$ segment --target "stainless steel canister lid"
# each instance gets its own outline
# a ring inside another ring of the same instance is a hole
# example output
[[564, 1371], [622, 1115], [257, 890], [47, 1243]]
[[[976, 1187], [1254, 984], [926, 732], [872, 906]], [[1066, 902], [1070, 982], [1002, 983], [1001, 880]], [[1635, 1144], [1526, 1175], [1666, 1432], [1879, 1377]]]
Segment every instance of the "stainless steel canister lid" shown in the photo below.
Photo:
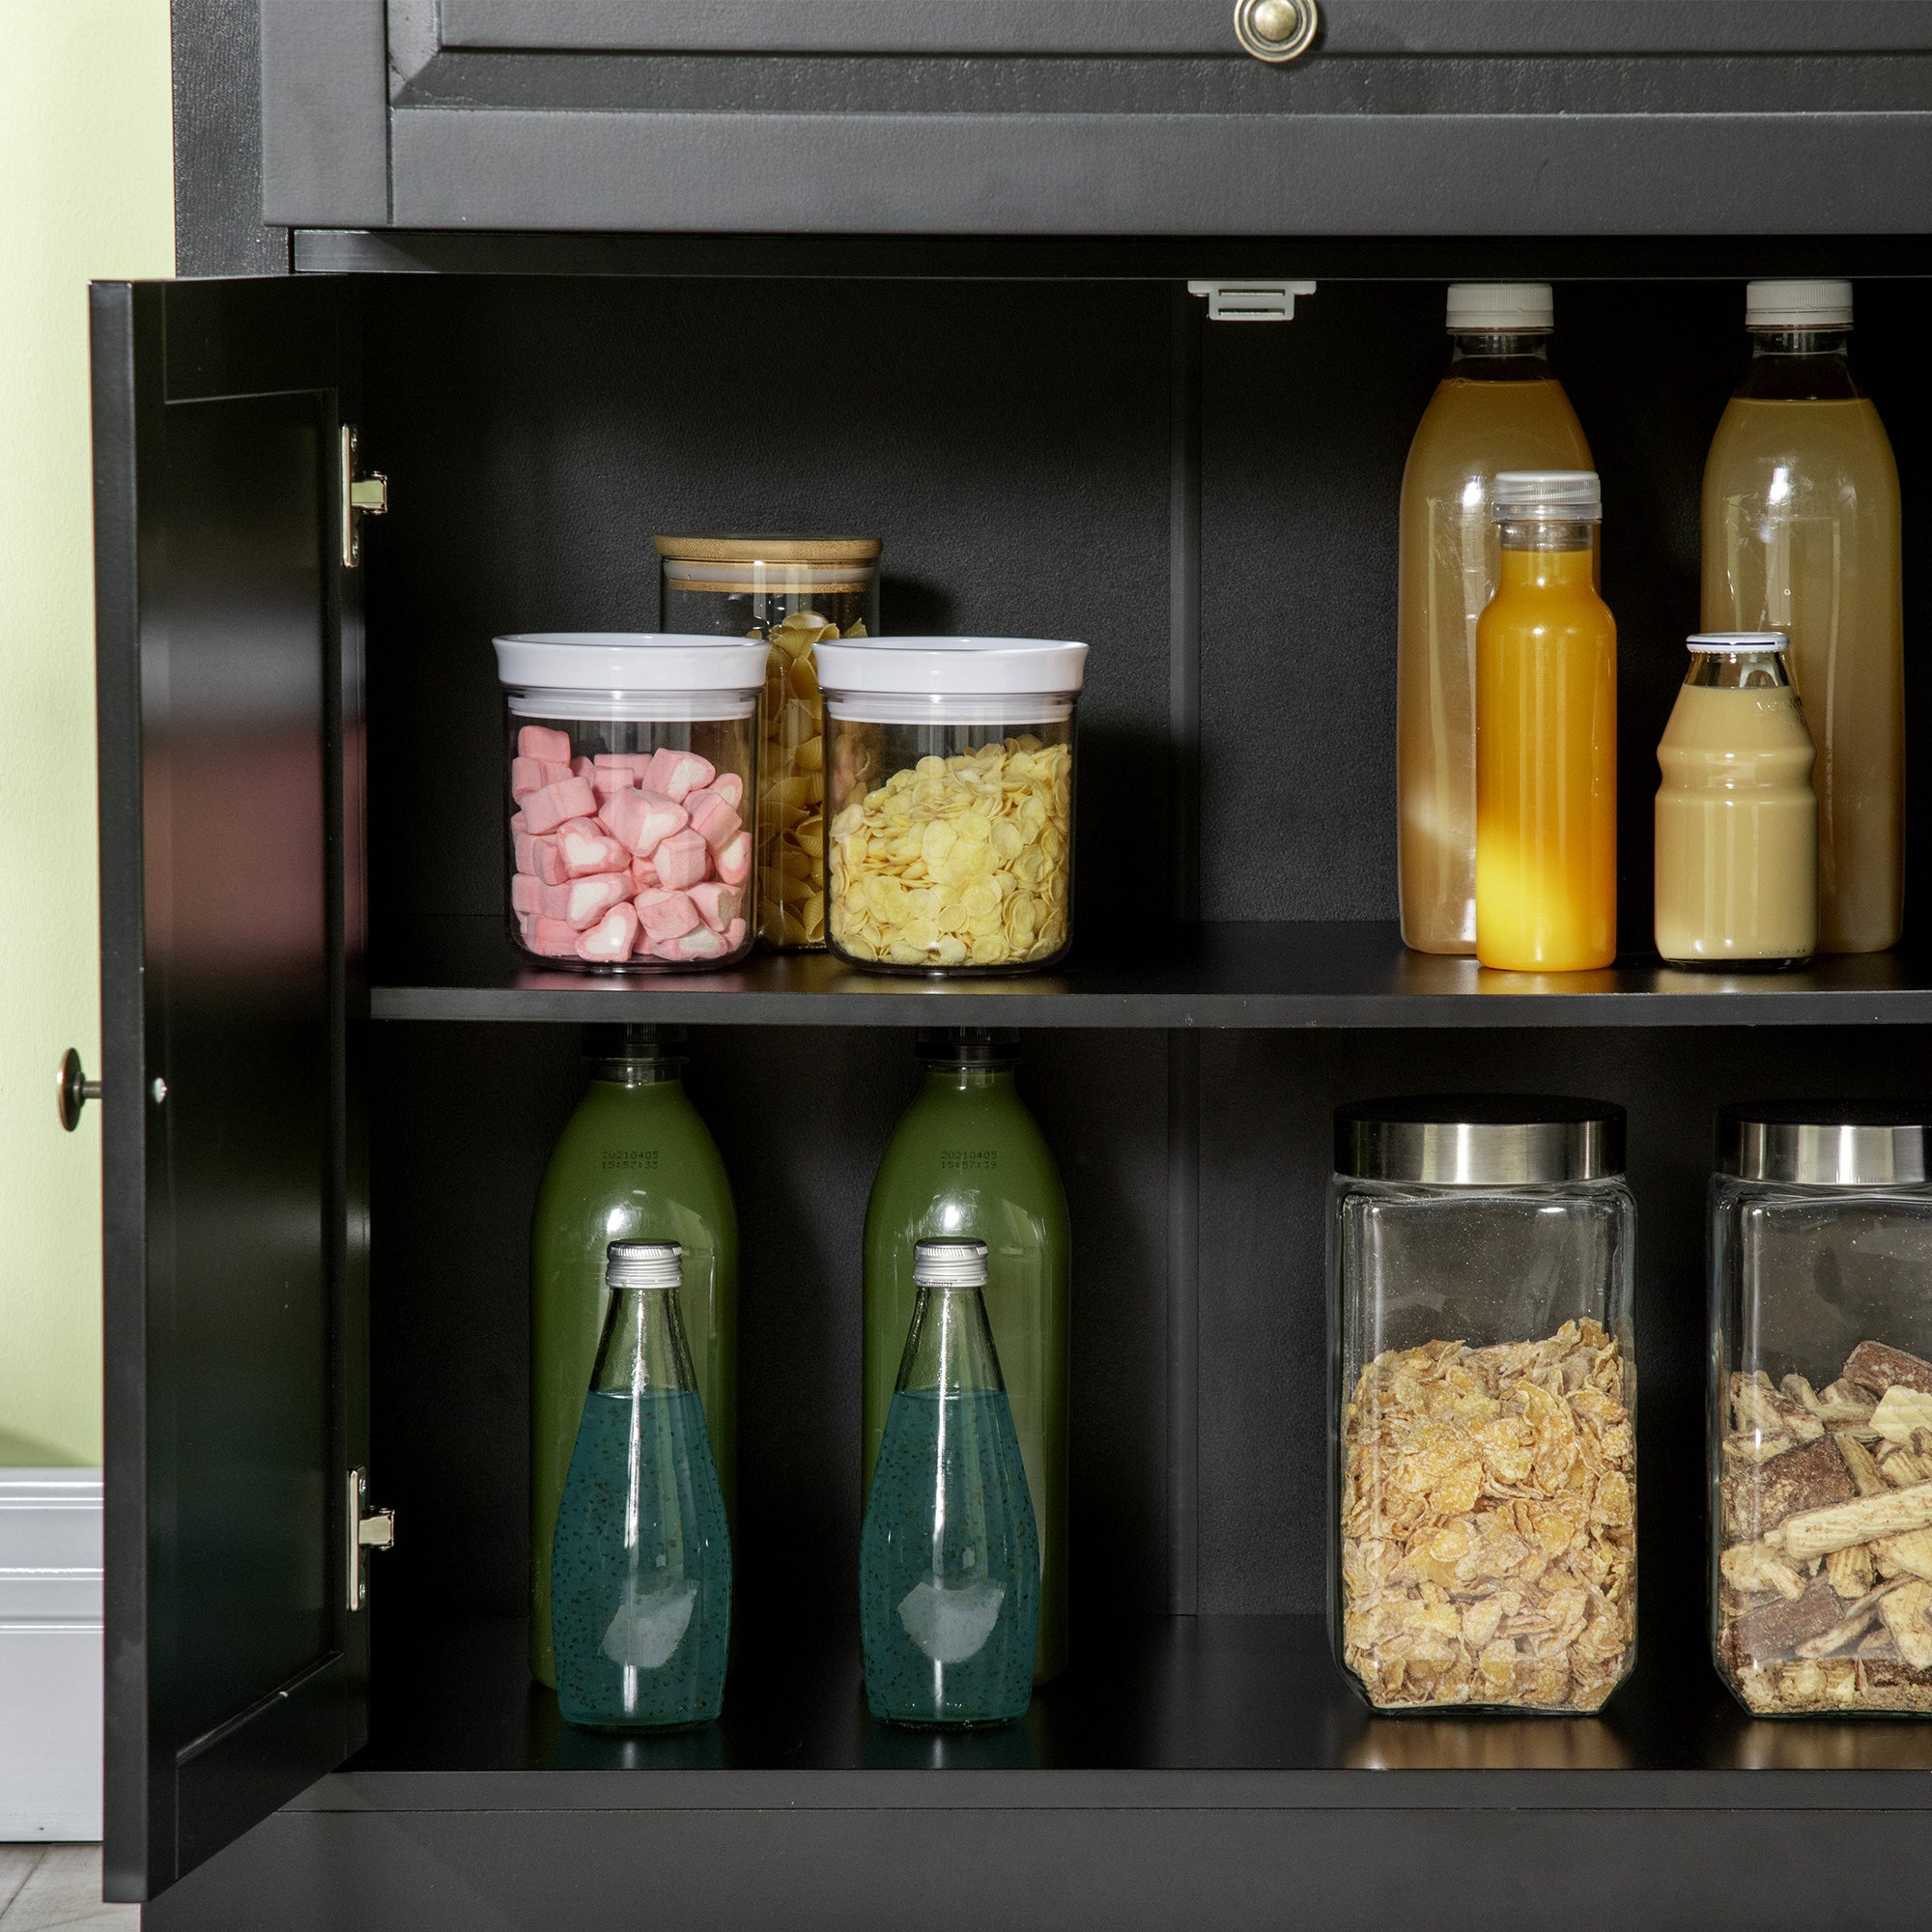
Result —
[[1719, 1113], [1718, 1161], [1720, 1173], [1744, 1179], [1804, 1185], [1856, 1187], [1926, 1181], [1928, 1175], [1927, 1144], [1932, 1132], [1932, 1107], [1828, 1100], [1729, 1106]]
[[1625, 1157], [1625, 1115], [1622, 1107], [1604, 1101], [1541, 1095], [1478, 1094], [1394, 1098], [1355, 1103], [1336, 1110], [1335, 1159], [1338, 1173], [1357, 1179], [1456, 1185], [1529, 1185], [1605, 1179], [1623, 1174]]

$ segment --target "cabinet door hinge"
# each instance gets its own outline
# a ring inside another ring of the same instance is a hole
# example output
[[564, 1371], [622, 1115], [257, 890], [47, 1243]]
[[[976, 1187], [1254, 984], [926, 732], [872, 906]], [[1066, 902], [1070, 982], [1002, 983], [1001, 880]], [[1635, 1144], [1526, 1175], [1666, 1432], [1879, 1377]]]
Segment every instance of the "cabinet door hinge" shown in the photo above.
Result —
[[340, 432], [340, 501], [343, 565], [347, 568], [358, 567], [360, 554], [360, 525], [362, 517], [386, 515], [388, 507], [388, 485], [386, 476], [380, 471], [357, 476], [357, 432], [354, 426], [344, 424]]
[[1251, 280], [1244, 281], [1190, 280], [1187, 285], [1191, 295], [1208, 298], [1209, 320], [1236, 322], [1285, 322], [1293, 320], [1295, 298], [1315, 294], [1317, 284], [1313, 281]]
[[392, 1510], [367, 1511], [367, 1471], [357, 1468], [350, 1471], [347, 1478], [347, 1607], [354, 1612], [363, 1607], [367, 1600], [367, 1581], [363, 1567], [363, 1551], [393, 1548], [395, 1541], [395, 1515]]

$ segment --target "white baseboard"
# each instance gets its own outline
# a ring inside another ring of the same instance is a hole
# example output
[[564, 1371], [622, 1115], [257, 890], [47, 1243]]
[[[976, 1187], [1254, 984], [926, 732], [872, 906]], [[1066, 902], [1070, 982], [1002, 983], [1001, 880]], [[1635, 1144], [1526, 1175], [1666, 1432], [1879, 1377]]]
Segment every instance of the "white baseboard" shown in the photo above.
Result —
[[98, 1469], [0, 1469], [0, 1840], [99, 1840], [101, 1830], [102, 1640], [101, 1476]]

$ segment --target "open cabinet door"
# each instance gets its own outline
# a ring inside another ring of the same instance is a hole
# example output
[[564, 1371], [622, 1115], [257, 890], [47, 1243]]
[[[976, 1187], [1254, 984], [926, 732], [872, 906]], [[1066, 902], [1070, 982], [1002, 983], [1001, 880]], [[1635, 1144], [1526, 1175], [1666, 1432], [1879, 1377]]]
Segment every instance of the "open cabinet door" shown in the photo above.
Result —
[[367, 1609], [350, 1609], [356, 1521], [349, 1483], [367, 1459], [365, 1214], [356, 1076], [362, 991], [361, 644], [355, 571], [343, 567], [346, 298], [336, 285], [267, 281], [97, 286], [92, 312], [100, 808], [106, 1399], [105, 1890], [110, 1900], [151, 1899], [356, 1748], [366, 1733]]

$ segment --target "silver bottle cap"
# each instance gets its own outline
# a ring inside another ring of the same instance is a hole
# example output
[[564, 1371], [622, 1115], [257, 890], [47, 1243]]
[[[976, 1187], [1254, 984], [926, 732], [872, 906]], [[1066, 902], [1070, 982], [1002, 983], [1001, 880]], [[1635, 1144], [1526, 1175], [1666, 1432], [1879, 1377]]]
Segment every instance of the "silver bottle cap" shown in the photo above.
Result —
[[1606, 1179], [1624, 1172], [1625, 1116], [1622, 1107], [1603, 1101], [1548, 1096], [1485, 1094], [1398, 1098], [1362, 1102], [1337, 1109], [1335, 1120], [1336, 1172], [1349, 1178], [1445, 1185], [1492, 1186], [1544, 1184]]
[[1928, 1177], [1927, 1143], [1932, 1134], [1932, 1107], [1825, 1101], [1749, 1105], [1725, 1108], [1719, 1117], [1719, 1166], [1720, 1173], [1743, 1179], [1802, 1185], [1855, 1187], [1924, 1182]]
[[618, 1241], [607, 1247], [607, 1285], [612, 1289], [675, 1289], [681, 1285], [681, 1244], [675, 1241]]
[[916, 1242], [913, 1276], [916, 1287], [983, 1287], [987, 1280], [987, 1247], [978, 1239], [932, 1239]]

